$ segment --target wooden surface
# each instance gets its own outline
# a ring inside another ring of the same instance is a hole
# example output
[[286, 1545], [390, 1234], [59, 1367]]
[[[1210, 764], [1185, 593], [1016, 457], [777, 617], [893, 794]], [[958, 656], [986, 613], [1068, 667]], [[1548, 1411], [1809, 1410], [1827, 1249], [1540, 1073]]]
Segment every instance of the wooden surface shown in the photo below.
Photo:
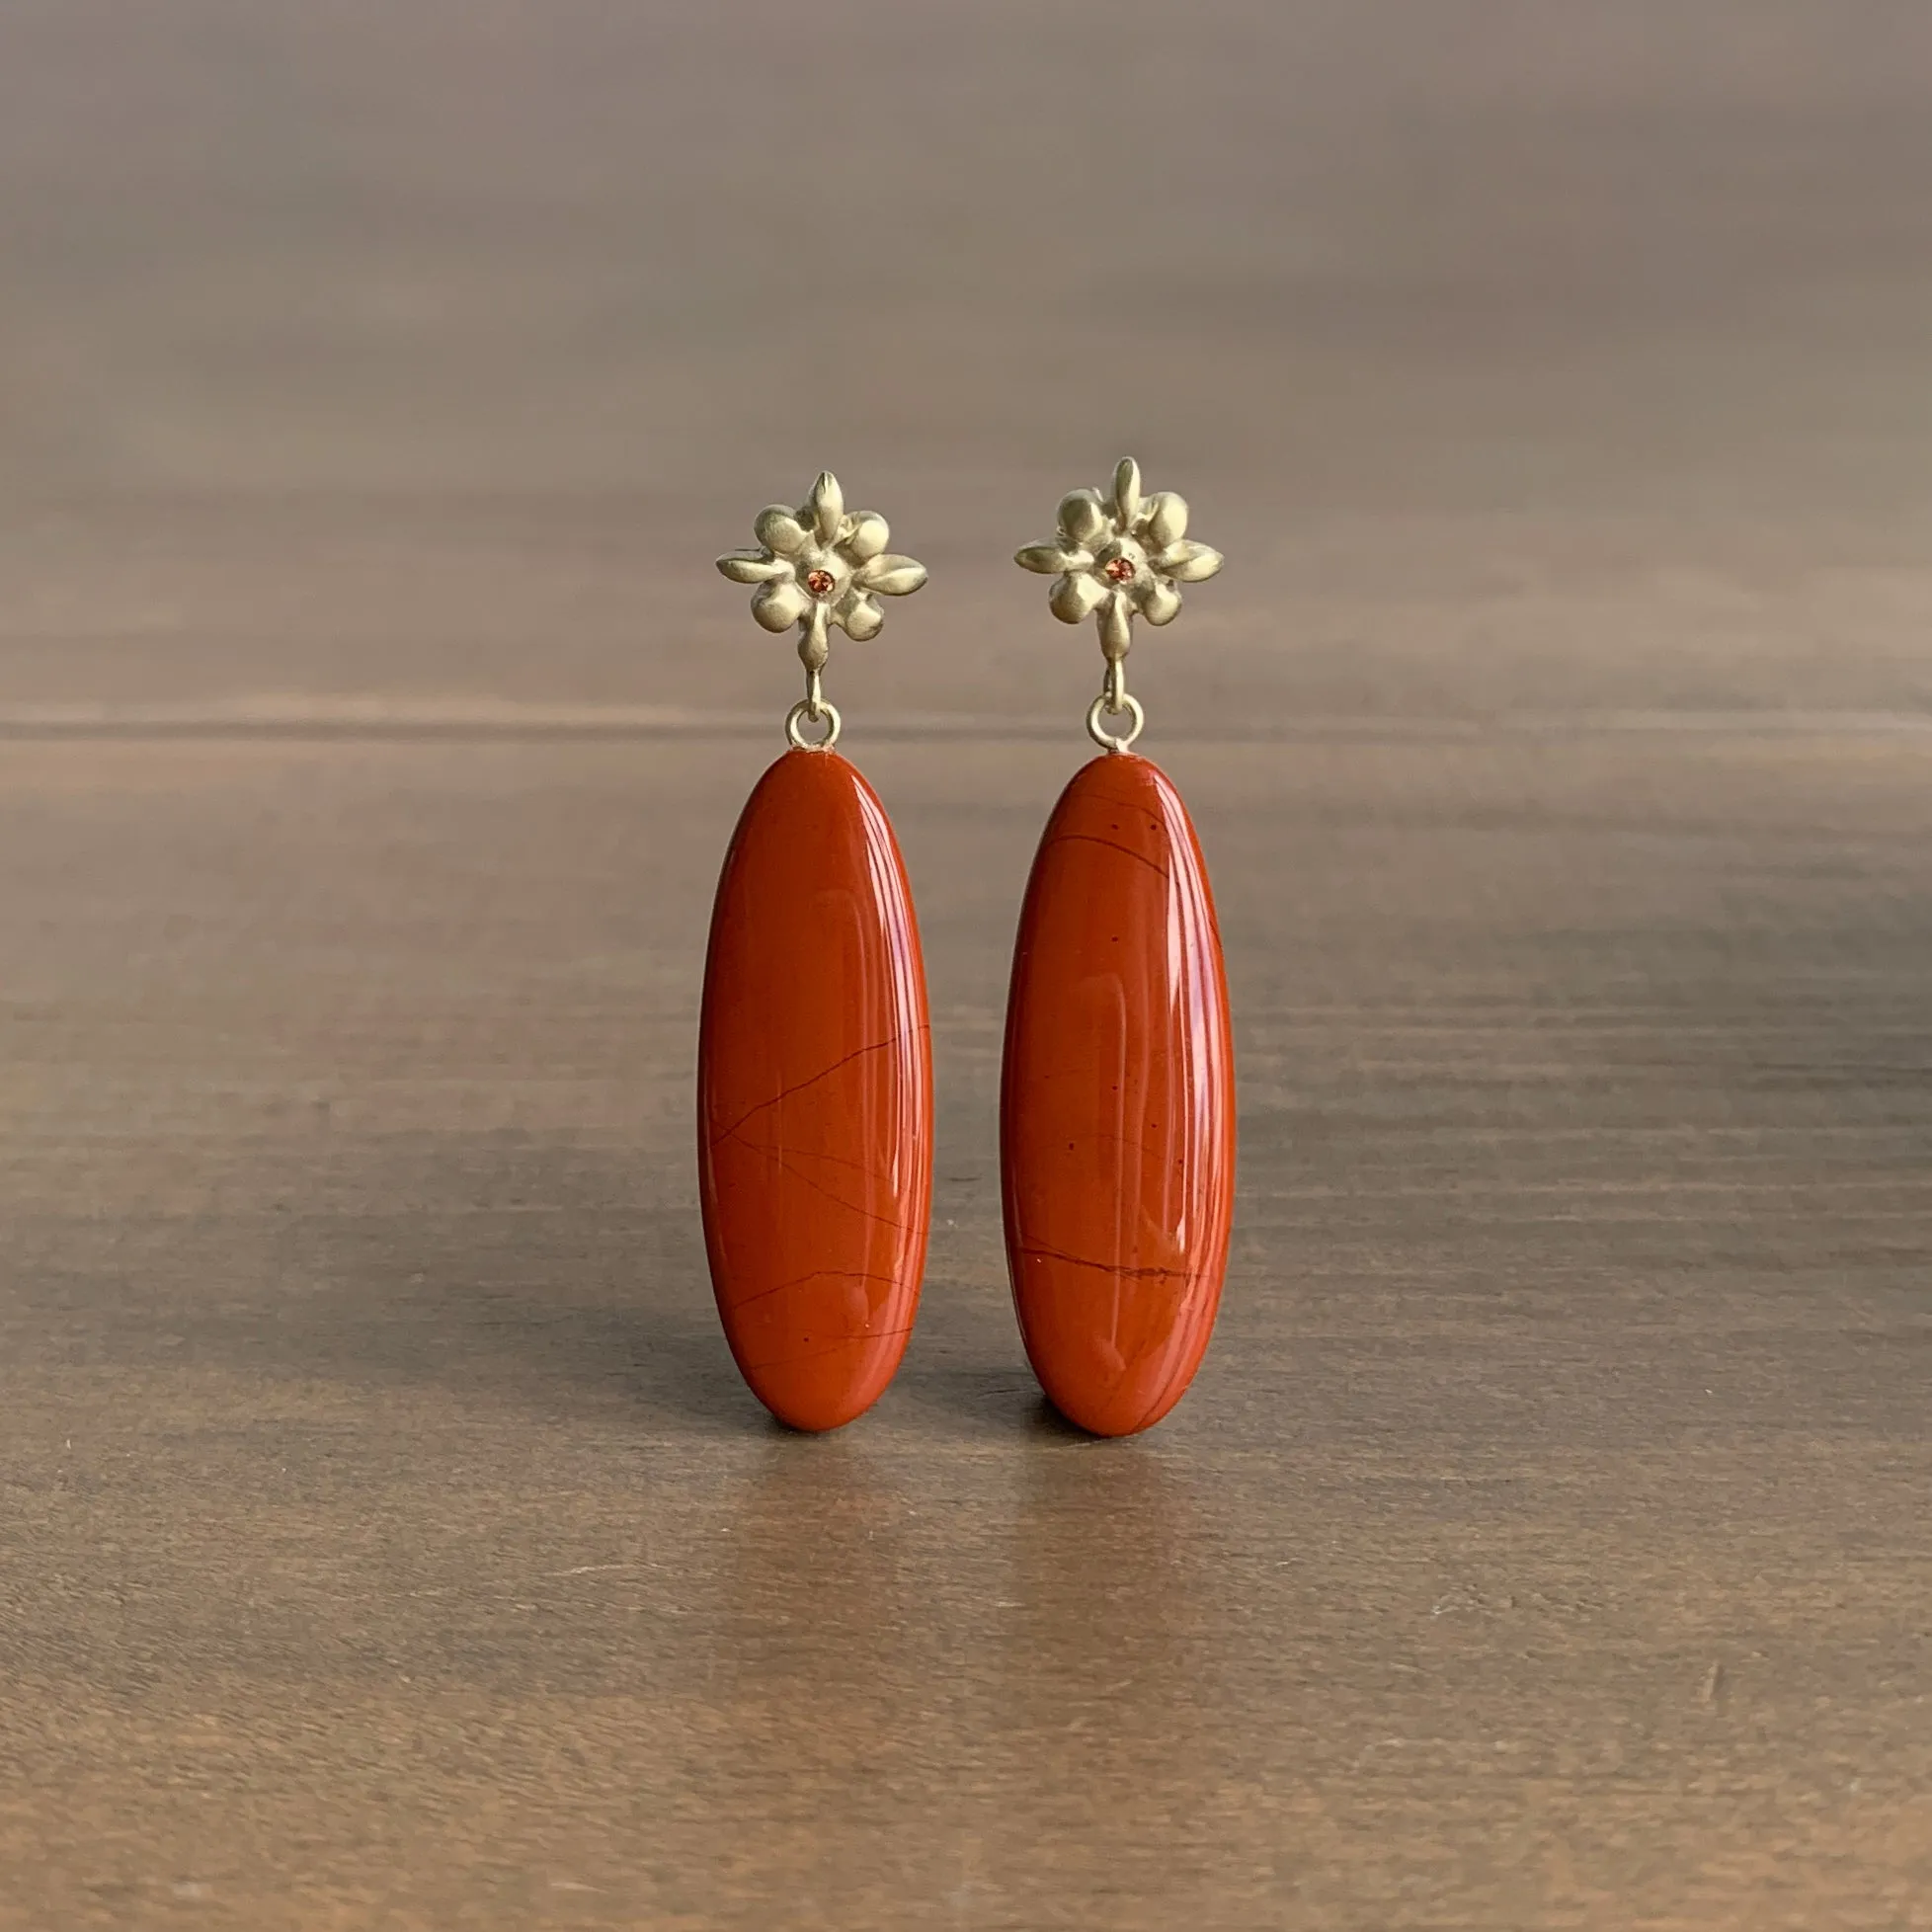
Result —
[[[1039, 7], [645, 8], [28, 0], [0, 15], [0, 1926], [897, 1928], [1903, 1928], [1932, 1926], [1932, 130], [1923, 10], [1873, 4]], [[830, 1440], [779, 1433], [735, 1379], [709, 1304], [695, 1213], [689, 1082], [700, 954], [715, 864], [796, 678], [707, 561], [827, 461], [933, 572], [876, 644], [834, 654], [848, 748], [896, 816], [925, 926], [940, 1094], [937, 1203], [924, 1315], [901, 1376], [873, 1415]], [[1243, 1148], [1234, 1258], [1220, 1333], [1189, 1399], [1148, 1438], [1094, 1444], [1044, 1415], [1021, 1359], [1001, 1265], [993, 1114], [1006, 953], [1034, 838], [1074, 761], [1099, 659], [1005, 559], [1129, 446], [1232, 562], [1132, 667], [1214, 871], [1236, 1008]]]

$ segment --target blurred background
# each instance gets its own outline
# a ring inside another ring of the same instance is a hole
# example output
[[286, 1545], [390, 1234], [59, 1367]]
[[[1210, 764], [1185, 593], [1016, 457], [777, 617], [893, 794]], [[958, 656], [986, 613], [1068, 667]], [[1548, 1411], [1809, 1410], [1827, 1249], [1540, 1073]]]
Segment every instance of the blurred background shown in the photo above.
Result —
[[935, 595], [837, 672], [847, 708], [950, 708], [965, 671], [976, 710], [1022, 715], [1051, 687], [1064, 711], [1092, 672], [1007, 560], [1067, 487], [1127, 451], [1186, 492], [1237, 568], [1136, 671], [1185, 716], [1784, 704], [1857, 710], [1919, 701], [1932, 322], [1932, 23], [1913, 0], [1288, 4], [677, 5], [15, 0], [0, 24], [0, 473], [10, 501], [0, 564], [7, 701], [463, 692], [722, 709], [773, 703], [785, 674], [707, 572], [758, 507], [832, 465], [934, 568]]
[[[1899, 1927], [1932, 1924], [1925, 1356], [1932, 1227], [1932, 12], [1918, 0], [0, 0], [0, 1926], [1148, 1927]], [[872, 1415], [828, 1441], [780, 1435], [734, 1378], [705, 1285], [688, 1140], [695, 997], [715, 865], [799, 677], [710, 562], [827, 465], [932, 574], [870, 645], [837, 640], [828, 686], [905, 843], [926, 934], [942, 1112], [930, 1274], [906, 1369]], [[1131, 661], [1149, 737], [1198, 815], [1228, 944], [1242, 1075], [1243, 1195], [1221, 1332], [1189, 1401], [1145, 1440], [1088, 1444], [1042, 1413], [1006, 1306], [993, 1142], [1001, 1015], [1017, 896], [1102, 667], [1008, 558], [1129, 452], [1230, 561]]]

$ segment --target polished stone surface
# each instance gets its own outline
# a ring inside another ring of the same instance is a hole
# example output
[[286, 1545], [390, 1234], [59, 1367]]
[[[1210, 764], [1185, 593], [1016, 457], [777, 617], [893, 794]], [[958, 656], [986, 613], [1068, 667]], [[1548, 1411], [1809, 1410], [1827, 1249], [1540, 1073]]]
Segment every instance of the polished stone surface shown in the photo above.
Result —
[[1187, 1390], [1210, 1340], [1226, 1268], [1235, 1186], [1236, 1128], [1233, 1049], [1221, 945], [1199, 842], [1177, 789], [1149, 759], [1106, 753], [1087, 763], [1067, 785], [1044, 831], [1022, 903], [1007, 1008], [1001, 1107], [1002, 1182], [1008, 1267], [1028, 1361], [1061, 1415], [1098, 1436], [1126, 1436], [1159, 1422]]
[[700, 1010], [697, 1069], [698, 1189], [713, 1290], [735, 1361], [753, 1390], [778, 1419], [808, 1431], [839, 1427], [870, 1408], [893, 1377], [914, 1327], [926, 1251], [931, 1193], [933, 1105], [930, 1031], [917, 922], [901, 855], [883, 806], [858, 771], [836, 751], [793, 749], [777, 759], [751, 792], [732, 839], [714, 903]]
[[[525, 1932], [534, 1927], [748, 1932], [1925, 1932], [1932, 1888], [1932, 9], [1883, 0], [1119, 0], [1104, 13], [1022, 0], [614, 7], [605, 0], [9, 0], [0, 16], [0, 1915], [7, 1932]], [[1215, 1345], [1161, 1428], [1099, 1443], [1056, 1422], [1022, 1356], [1001, 1248], [996, 1097], [1017, 902], [1101, 666], [1008, 559], [1061, 489], [1130, 450], [1186, 494], [1229, 565], [1130, 668], [1212, 864], [1236, 1021], [1243, 1146], [1235, 1239]], [[874, 644], [834, 650], [845, 749], [890, 807], [919, 902], [939, 1092], [928, 1283], [902, 1370], [871, 1412], [828, 1437], [782, 1431], [743, 1386], [719, 1330], [699, 1231], [691, 1089], [701, 961], [719, 860], [798, 678], [711, 567], [755, 502], [830, 464], [933, 573]]]

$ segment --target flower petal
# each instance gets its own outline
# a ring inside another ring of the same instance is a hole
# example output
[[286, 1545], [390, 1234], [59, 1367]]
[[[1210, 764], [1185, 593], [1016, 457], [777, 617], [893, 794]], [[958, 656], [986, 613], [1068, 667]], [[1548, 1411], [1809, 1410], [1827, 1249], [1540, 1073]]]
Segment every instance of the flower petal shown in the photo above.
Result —
[[765, 583], [789, 575], [792, 567], [785, 560], [768, 556], [762, 551], [738, 551], [716, 558], [716, 566], [725, 577], [739, 584]]
[[1103, 651], [1110, 661], [1125, 655], [1131, 643], [1133, 604], [1127, 592], [1117, 591], [1111, 595], [1101, 615], [1099, 628]]
[[765, 629], [775, 633], [784, 631], [797, 621], [812, 601], [794, 579], [788, 576], [784, 580], [768, 583], [757, 593], [752, 601], [752, 610], [757, 621]]
[[853, 582], [858, 589], [890, 596], [904, 596], [916, 591], [927, 581], [926, 567], [909, 556], [886, 554], [865, 563], [854, 573]]
[[1058, 526], [1070, 544], [1079, 547], [1089, 547], [1107, 528], [1109, 518], [1098, 492], [1091, 489], [1081, 489], [1066, 495], [1059, 508]]
[[1139, 606], [1141, 613], [1151, 625], [1160, 626], [1170, 622], [1180, 609], [1182, 601], [1179, 594], [1170, 584], [1155, 579], [1148, 583], [1139, 596]]
[[884, 610], [875, 598], [853, 588], [832, 608], [831, 619], [842, 626], [849, 637], [857, 641], [865, 641], [878, 634], [885, 620]]
[[1122, 528], [1130, 528], [1140, 514], [1142, 498], [1141, 472], [1135, 460], [1129, 457], [1121, 460], [1116, 469], [1113, 484], [1113, 504]]
[[838, 539], [845, 515], [843, 491], [838, 479], [829, 470], [820, 473], [812, 488], [807, 506], [801, 506], [801, 518], [809, 511], [821, 543], [830, 544]]
[[778, 556], [795, 557], [803, 553], [809, 540], [807, 529], [787, 505], [772, 505], [761, 512], [755, 523], [755, 532], [765, 548]]
[[1221, 568], [1224, 561], [1222, 553], [1205, 544], [1183, 540], [1168, 546], [1151, 560], [1156, 570], [1177, 582], [1188, 583], [1203, 581], [1215, 575]]
[[1149, 499], [1145, 509], [1145, 536], [1151, 549], [1164, 549], [1177, 542], [1184, 534], [1188, 519], [1188, 505], [1177, 493], [1167, 491], [1157, 493]]
[[849, 532], [841, 546], [855, 565], [866, 562], [884, 552], [889, 538], [889, 527], [886, 520], [876, 512], [864, 511], [853, 516]]
[[1087, 570], [1060, 575], [1050, 590], [1049, 608], [1062, 622], [1075, 623], [1091, 613], [1110, 594], [1105, 583]]
[[1086, 549], [1055, 544], [1028, 545], [1015, 553], [1015, 562], [1021, 567], [1034, 573], [1051, 575], [1069, 571], [1082, 571], [1092, 567], [1093, 555]]
[[812, 600], [808, 620], [798, 647], [801, 661], [808, 670], [822, 670], [829, 658], [829, 642], [827, 632], [829, 617], [829, 607], [822, 600]]

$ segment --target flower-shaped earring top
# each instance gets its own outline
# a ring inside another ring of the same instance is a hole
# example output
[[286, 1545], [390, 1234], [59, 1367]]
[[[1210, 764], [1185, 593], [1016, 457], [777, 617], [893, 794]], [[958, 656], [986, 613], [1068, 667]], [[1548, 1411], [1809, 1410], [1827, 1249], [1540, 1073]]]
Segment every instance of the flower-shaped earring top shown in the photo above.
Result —
[[1143, 496], [1140, 469], [1130, 457], [1117, 464], [1110, 497], [1090, 488], [1073, 491], [1060, 502], [1057, 540], [1020, 548], [1014, 560], [1027, 571], [1056, 576], [1048, 605], [1063, 622], [1074, 623], [1093, 613], [1108, 664], [1119, 663], [1129, 649], [1135, 615], [1158, 627], [1171, 621], [1182, 605], [1177, 584], [1203, 581], [1220, 571], [1223, 555], [1209, 546], [1185, 538], [1188, 505], [1173, 491]]
[[888, 523], [873, 511], [846, 512], [838, 478], [824, 471], [799, 509], [774, 504], [760, 513], [754, 523], [760, 547], [733, 552], [717, 559], [718, 570], [733, 582], [760, 586], [751, 604], [755, 619], [774, 634], [796, 625], [800, 634], [799, 655], [809, 674], [821, 672], [829, 656], [828, 626], [836, 623], [856, 641], [868, 640], [881, 630], [885, 615], [879, 597], [908, 595], [926, 583], [926, 568], [909, 556], [887, 554]]

